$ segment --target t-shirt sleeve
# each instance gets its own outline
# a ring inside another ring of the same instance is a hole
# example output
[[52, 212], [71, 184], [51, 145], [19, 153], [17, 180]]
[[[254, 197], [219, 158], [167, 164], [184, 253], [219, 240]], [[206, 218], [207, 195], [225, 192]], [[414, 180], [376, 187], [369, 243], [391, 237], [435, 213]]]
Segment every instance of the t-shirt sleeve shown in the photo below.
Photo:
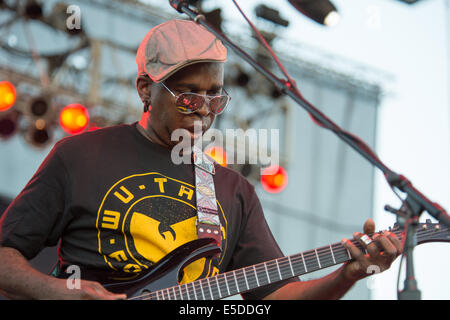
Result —
[[64, 166], [56, 151], [56, 145], [45, 159], [31, 179], [2, 215], [0, 221], [0, 246], [15, 248], [24, 255], [27, 259], [31, 259], [37, 255], [44, 247], [56, 245], [59, 239], [64, 224], [63, 220], [65, 197], [65, 189], [67, 174]]
[[[284, 255], [276, 242], [264, 216], [263, 210], [259, 200], [254, 190], [253, 185], [247, 189], [248, 193], [244, 198], [248, 198], [243, 208], [246, 212], [247, 221], [243, 221], [241, 234], [233, 256], [232, 262], [229, 269], [232, 270], [283, 257]], [[279, 273], [273, 273], [274, 283], [246, 292], [242, 294], [243, 299], [248, 300], [259, 300], [290, 282], [299, 281], [299, 278], [291, 278], [276, 282]]]

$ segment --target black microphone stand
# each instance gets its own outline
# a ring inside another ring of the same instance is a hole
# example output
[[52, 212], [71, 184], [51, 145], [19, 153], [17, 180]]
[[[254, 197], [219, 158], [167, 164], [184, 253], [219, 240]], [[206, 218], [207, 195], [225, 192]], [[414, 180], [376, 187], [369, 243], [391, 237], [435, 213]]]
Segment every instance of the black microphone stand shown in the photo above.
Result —
[[[413, 268], [412, 252], [416, 243], [415, 238], [416, 225], [422, 212], [426, 211], [437, 220], [443, 224], [450, 227], [450, 218], [446, 211], [438, 204], [430, 200], [421, 193], [402, 175], [396, 173], [388, 168], [375, 154], [366, 144], [357, 137], [343, 130], [305, 99], [302, 96], [294, 83], [279, 78], [262, 66], [223, 34], [217, 31], [207, 23], [205, 17], [197, 12], [197, 10], [190, 8], [187, 0], [169, 0], [170, 5], [180, 13], [184, 13], [192, 20], [201, 25], [212, 33], [226, 45], [275, 85], [281, 91], [290, 97], [299, 105], [305, 109], [322, 126], [334, 132], [339, 138], [345, 142], [373, 165], [382, 171], [385, 176], [388, 183], [393, 190], [395, 188], [403, 192], [407, 195], [405, 200], [403, 200], [409, 218], [405, 222], [407, 231], [405, 237], [404, 254], [407, 260], [406, 267], [406, 277], [404, 290], [398, 294], [398, 299], [421, 299], [420, 291], [418, 291]], [[396, 210], [388, 210], [393, 211], [400, 212]]]

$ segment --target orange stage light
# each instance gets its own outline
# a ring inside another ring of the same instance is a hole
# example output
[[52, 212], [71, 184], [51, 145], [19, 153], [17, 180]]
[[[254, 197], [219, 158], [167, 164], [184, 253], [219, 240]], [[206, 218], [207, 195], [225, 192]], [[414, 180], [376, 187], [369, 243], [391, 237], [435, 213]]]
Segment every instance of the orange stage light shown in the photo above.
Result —
[[288, 181], [288, 176], [286, 171], [283, 167], [279, 166], [270, 166], [272, 167], [265, 168], [261, 176], [261, 182], [262, 186], [267, 192], [272, 193], [278, 193], [282, 191], [287, 185]]
[[83, 105], [79, 104], [71, 104], [65, 107], [64, 107], [60, 114], [59, 121], [61, 126], [64, 131], [70, 134], [76, 134], [82, 132], [88, 125], [89, 121], [89, 117], [87, 109]]
[[222, 166], [226, 167], [227, 165], [227, 155], [224, 149], [222, 148], [217, 146], [213, 146], [205, 151], [205, 154], [209, 155], [212, 158], [218, 163]]
[[16, 100], [16, 91], [14, 85], [7, 81], [1, 81], [0, 84], [0, 112], [5, 111], [12, 107], [14, 104]]

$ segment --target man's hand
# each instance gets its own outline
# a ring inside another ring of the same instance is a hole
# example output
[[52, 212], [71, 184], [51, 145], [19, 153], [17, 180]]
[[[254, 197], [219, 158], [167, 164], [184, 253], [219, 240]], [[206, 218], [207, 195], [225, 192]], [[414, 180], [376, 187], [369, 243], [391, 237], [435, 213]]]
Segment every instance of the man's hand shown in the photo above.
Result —
[[126, 294], [116, 294], [109, 291], [104, 288], [101, 284], [97, 282], [84, 280], [80, 280], [80, 287], [71, 289], [67, 287], [67, 283], [65, 279], [55, 279], [49, 287], [48, 293], [43, 295], [44, 300], [45, 299], [72, 300], [115, 300], [126, 299]]
[[354, 239], [356, 240], [367, 250], [368, 254], [366, 254], [356, 247], [351, 241], [344, 239], [342, 241], [343, 246], [347, 248], [354, 260], [351, 261], [345, 264], [343, 273], [346, 278], [353, 281], [357, 281], [370, 275], [373, 271], [375, 266], [377, 271], [382, 272], [389, 268], [393, 262], [402, 252], [402, 244], [395, 234], [388, 232], [384, 232], [380, 234], [376, 234], [371, 238], [367, 235], [375, 233], [375, 225], [373, 219], [368, 219], [364, 225], [364, 234], [357, 232], [354, 233]]

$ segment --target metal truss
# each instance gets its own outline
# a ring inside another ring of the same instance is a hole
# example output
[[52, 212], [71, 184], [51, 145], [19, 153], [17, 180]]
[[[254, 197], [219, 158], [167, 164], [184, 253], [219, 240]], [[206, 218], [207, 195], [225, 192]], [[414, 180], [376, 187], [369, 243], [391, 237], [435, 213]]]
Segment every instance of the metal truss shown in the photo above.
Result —
[[[7, 33], [16, 25], [25, 25], [40, 22], [54, 31], [64, 34], [64, 30], [57, 29], [55, 22], [43, 19], [36, 21], [30, 21], [19, 12], [27, 1], [17, 1], [16, 13], [12, 9], [10, 17], [2, 16], [6, 20], [0, 22], [0, 74], [3, 79], [7, 79], [27, 89], [19, 93], [20, 99], [16, 107], [26, 113], [27, 102], [30, 98], [30, 92], [36, 95], [43, 93], [53, 96], [57, 104], [62, 105], [67, 101], [77, 101], [86, 105], [94, 115], [102, 119], [102, 125], [111, 125], [137, 119], [140, 115], [142, 107], [136, 93], [135, 84], [136, 70], [124, 70], [120, 75], [104, 73], [105, 56], [123, 55], [133, 60], [139, 43], [134, 46], [125, 45], [122, 39], [110, 38], [96, 38], [86, 33], [75, 36], [66, 36], [72, 45], [54, 53], [43, 54], [38, 52], [28, 43], [29, 51], [18, 45], [12, 47]], [[232, 90], [248, 106], [258, 104], [259, 110], [236, 110], [217, 122], [216, 127], [220, 129], [229, 128], [248, 128], [256, 125], [264, 116], [279, 120], [283, 129], [279, 136], [285, 145], [287, 137], [286, 119], [289, 115], [288, 107], [283, 98], [276, 97], [276, 89], [268, 85], [266, 81], [245, 66], [230, 52], [227, 70], [226, 86]], [[166, 3], [162, 6], [147, 4], [134, 0], [77, 0], [70, 3], [126, 18], [130, 25], [139, 24], [151, 27], [172, 18], [181, 18]], [[348, 87], [354, 86], [377, 95], [382, 93], [379, 85], [370, 81], [361, 80], [361, 66], [355, 66], [353, 70], [360, 70], [358, 78], [334, 71], [332, 67], [308, 61], [286, 54], [290, 50], [283, 50], [283, 54], [278, 55], [294, 75], [307, 72], [309, 76], [315, 76], [319, 79], [331, 79]], [[244, 33], [228, 35], [232, 39], [243, 44], [246, 50], [253, 55], [267, 56], [254, 39]], [[245, 70], [252, 75], [253, 84], [240, 88], [236, 83], [236, 74]], [[83, 68], [77, 68], [71, 61], [71, 56], [83, 56], [88, 65]], [[83, 21], [84, 26], [93, 26], [97, 21]], [[292, 47], [298, 46], [290, 40], [283, 42]], [[54, 5], [58, 2], [46, 0], [45, 5]], [[328, 57], [328, 61], [344, 61], [334, 57]], [[327, 53], [320, 53], [316, 50], [315, 55], [324, 57]], [[345, 61], [346, 70], [352, 70]], [[282, 158], [288, 159], [284, 152]]]

